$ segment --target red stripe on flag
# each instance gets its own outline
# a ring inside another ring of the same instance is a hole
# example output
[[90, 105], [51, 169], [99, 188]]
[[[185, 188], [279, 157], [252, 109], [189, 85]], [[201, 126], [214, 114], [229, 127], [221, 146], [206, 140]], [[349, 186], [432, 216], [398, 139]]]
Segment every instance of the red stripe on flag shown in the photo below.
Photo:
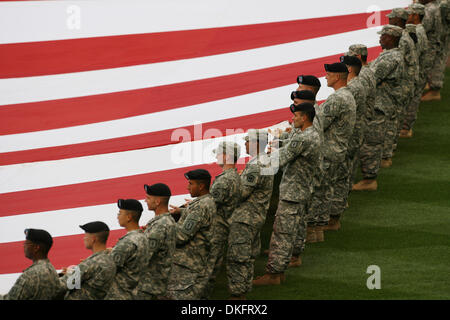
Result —
[[[192, 58], [251, 49], [320, 37], [362, 29], [367, 27], [367, 20], [372, 13], [361, 13], [346, 15], [290, 21], [217, 28], [129, 35], [23, 43], [0, 45], [0, 78], [24, 77], [75, 72], [113, 68]], [[381, 11], [383, 25], [387, 20], [385, 15], [390, 11]], [[325, 25], [332, 26], [324, 29]]]

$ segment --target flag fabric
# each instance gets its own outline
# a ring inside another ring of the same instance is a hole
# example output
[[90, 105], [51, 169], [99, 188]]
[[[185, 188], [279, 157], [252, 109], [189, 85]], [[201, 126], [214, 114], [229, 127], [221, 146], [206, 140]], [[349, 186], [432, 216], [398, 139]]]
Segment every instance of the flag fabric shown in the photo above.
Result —
[[[390, 9], [409, 4], [402, 0], [381, 1], [365, 0], [344, 4], [328, 0], [305, 3], [297, 1], [243, 1], [177, 0], [167, 1], [124, 0], [120, 1], [0, 1], [0, 293], [6, 293], [19, 274], [32, 263], [23, 256], [24, 228], [40, 228], [49, 231], [55, 241], [48, 257], [57, 269], [75, 264], [90, 254], [83, 246], [81, 225], [94, 220], [104, 221], [112, 230], [108, 243], [111, 247], [124, 232], [117, 223], [117, 198], [145, 199], [144, 184], [167, 183], [172, 191], [171, 204], [180, 205], [189, 197], [183, 173], [194, 168], [207, 168], [213, 177], [220, 172], [211, 151], [222, 139], [234, 139], [243, 145], [242, 136], [250, 128], [264, 128], [289, 119], [290, 92], [296, 89], [296, 77], [301, 74], [313, 74], [321, 79], [322, 85], [317, 100], [324, 100], [333, 91], [325, 85], [323, 64], [336, 62], [352, 43], [364, 43], [369, 49], [369, 60], [381, 53], [376, 32], [380, 24], [387, 24], [386, 15]], [[153, 215], [146, 209], [140, 223], [145, 224]]]

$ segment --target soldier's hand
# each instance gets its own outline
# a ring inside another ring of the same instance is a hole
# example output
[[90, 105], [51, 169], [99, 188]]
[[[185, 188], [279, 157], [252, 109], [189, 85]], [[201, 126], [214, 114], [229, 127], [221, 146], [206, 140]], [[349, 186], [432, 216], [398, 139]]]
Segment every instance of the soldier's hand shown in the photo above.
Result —
[[185, 199], [187, 198], [183, 199], [186, 201], [184, 205], [185, 206], [187, 206], [191, 201], [192, 203], [192, 199]]
[[287, 127], [285, 130], [285, 132], [290, 132], [292, 129], [292, 127]]
[[107, 253], [109, 253], [114, 249], [110, 247], [106, 249]]
[[238, 169], [238, 174], [241, 175], [242, 175], [243, 171], [243, 169], [239, 170]]
[[169, 212], [172, 214], [177, 214], [181, 213], [181, 211], [179, 207], [171, 205], [169, 205], [171, 209], [169, 209]]
[[67, 272], [67, 267], [63, 267], [61, 271], [61, 274], [65, 275]]
[[86, 259], [80, 259], [80, 263], [81, 263]]
[[144, 231], [145, 231], [147, 227], [147, 225], [145, 225], [140, 228]]

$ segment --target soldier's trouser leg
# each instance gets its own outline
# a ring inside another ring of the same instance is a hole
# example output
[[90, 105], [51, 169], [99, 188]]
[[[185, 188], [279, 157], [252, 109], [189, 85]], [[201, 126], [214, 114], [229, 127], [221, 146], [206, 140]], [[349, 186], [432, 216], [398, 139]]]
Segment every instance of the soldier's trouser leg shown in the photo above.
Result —
[[174, 263], [172, 266], [171, 273], [168, 280], [167, 292], [166, 296], [170, 299], [177, 300], [197, 300], [201, 298], [205, 288], [204, 287], [206, 280], [204, 274], [197, 272], [185, 267]]
[[421, 100], [422, 94], [426, 85], [426, 80], [422, 78], [421, 78], [418, 84], [417, 84], [415, 93], [411, 101], [406, 110], [405, 119], [403, 123], [403, 128], [404, 130], [408, 130], [412, 129], [415, 122], [417, 118], [417, 115], [419, 107]]
[[324, 178], [320, 186], [315, 189], [312, 195], [311, 204], [308, 210], [308, 226], [322, 226], [327, 225], [330, 217], [330, 207], [333, 189], [330, 183]]
[[227, 257], [227, 273], [229, 290], [231, 295], [244, 295], [251, 291], [254, 272], [254, 263], [256, 258], [259, 253], [260, 243], [259, 239], [260, 235], [258, 229], [250, 225], [238, 222], [233, 222], [230, 226], [230, 230]]
[[349, 187], [348, 180], [348, 175], [349, 159], [347, 158], [342, 162], [333, 164], [333, 174], [332, 178], [333, 188], [333, 196], [330, 211], [330, 215], [336, 218], [340, 217], [345, 210], [348, 196], [349, 192], [348, 187]]
[[208, 261], [208, 265], [207, 272], [208, 282], [205, 287], [204, 298], [208, 299], [212, 293], [215, 284], [216, 278], [219, 272], [222, 265], [224, 259], [225, 251], [228, 239], [229, 227], [226, 223], [219, 223], [214, 229], [214, 238], [212, 242], [209, 256]]
[[299, 226], [297, 232], [292, 256], [300, 256], [303, 252], [305, 248], [305, 245], [307, 233], [307, 225], [308, 227], [307, 217], [309, 210], [309, 208], [312, 202], [312, 197], [307, 203], [304, 210], [301, 215], [300, 218]]
[[369, 120], [362, 147], [361, 147], [359, 155], [363, 179], [376, 179], [380, 166], [384, 144], [385, 132], [385, 125], [386, 117], [383, 112], [376, 110], [374, 118]]
[[443, 87], [445, 67], [446, 67], [447, 55], [447, 54], [446, 50], [440, 49], [436, 54], [436, 58], [434, 61], [434, 63], [429, 75], [428, 79], [431, 91], [432, 90], [439, 90]]
[[287, 269], [293, 252], [294, 245], [301, 216], [305, 209], [305, 203], [300, 203], [280, 200], [276, 214], [269, 249], [269, 256], [266, 268], [266, 273], [282, 273]]
[[386, 117], [385, 128], [386, 132], [385, 135], [382, 158], [384, 159], [391, 158], [392, 158], [393, 153], [393, 149], [395, 137], [397, 130], [397, 122], [398, 120], [396, 112], [395, 107], [392, 106], [391, 110], [388, 113]]
[[408, 99], [408, 103], [406, 105], [400, 106], [398, 107], [396, 112], [397, 114], [397, 121], [396, 125], [397, 125], [395, 134], [394, 139], [393, 147], [393, 151], [397, 149], [397, 147], [399, 136], [401, 129], [402, 129], [406, 114], [406, 108], [409, 103], [411, 100], [412, 99]]

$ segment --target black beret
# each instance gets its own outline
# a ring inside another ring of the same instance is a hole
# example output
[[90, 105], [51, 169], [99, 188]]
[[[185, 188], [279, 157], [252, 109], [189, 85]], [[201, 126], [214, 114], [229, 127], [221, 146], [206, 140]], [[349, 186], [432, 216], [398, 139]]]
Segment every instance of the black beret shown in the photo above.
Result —
[[343, 63], [334, 63], [332, 64], [324, 64], [325, 69], [327, 72], [342, 73], [348, 73], [348, 70], [345, 64]]
[[123, 200], [125, 199], [119, 199], [118, 202], [118, 207], [121, 209], [134, 211], [138, 212], [142, 212], [143, 211], [143, 207], [141, 203], [137, 200], [133, 199], [129, 199]]
[[356, 66], [360, 68], [362, 67], [362, 63], [360, 59], [359, 60], [356, 56], [352, 56], [344, 55], [346, 56], [341, 56], [340, 59], [341, 63], [344, 63], [345, 65], [352, 66]]
[[298, 99], [315, 101], [316, 96], [315, 95], [312, 91], [308, 90], [303, 90], [299, 91], [292, 91], [291, 96], [291, 100]]
[[87, 223], [83, 225], [78, 226], [82, 229], [87, 233], [94, 233], [106, 231], [109, 231], [109, 227], [104, 223], [100, 221], [97, 221], [93, 222]]
[[39, 229], [25, 229], [24, 232], [26, 236], [26, 239], [35, 243], [42, 243], [47, 244], [49, 248], [53, 245], [53, 240], [51, 236], [47, 231]]
[[305, 102], [297, 105], [293, 104], [290, 107], [290, 109], [292, 113], [300, 111], [302, 112], [315, 111], [314, 105], [310, 103]]
[[300, 84], [308, 85], [317, 87], [321, 88], [321, 84], [318, 78], [312, 75], [299, 75], [297, 78], [297, 83]]
[[184, 174], [185, 177], [190, 180], [211, 180], [211, 176], [209, 172], [207, 170], [203, 169], [197, 169], [188, 172]]
[[161, 183], [157, 183], [150, 186], [146, 184], [147, 185], [144, 185], [145, 190], [148, 195], [158, 196], [169, 197], [171, 196], [171, 192], [169, 187], [165, 184]]

